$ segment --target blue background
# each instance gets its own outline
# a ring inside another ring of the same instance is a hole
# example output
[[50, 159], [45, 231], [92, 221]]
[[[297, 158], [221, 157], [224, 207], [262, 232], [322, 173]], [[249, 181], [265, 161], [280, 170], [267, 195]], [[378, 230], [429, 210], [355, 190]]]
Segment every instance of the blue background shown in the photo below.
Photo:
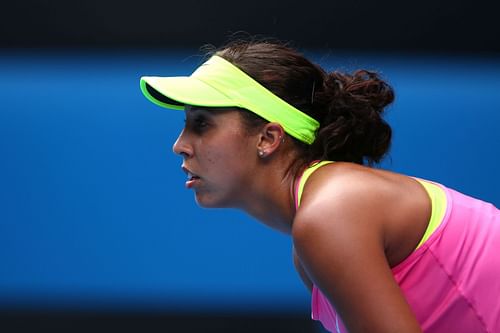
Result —
[[[153, 310], [254, 311], [309, 311], [309, 297], [294, 271], [290, 255], [290, 240], [237, 211], [200, 209], [194, 202], [192, 193], [184, 188], [185, 175], [180, 170], [181, 159], [171, 152], [171, 146], [183, 125], [183, 112], [160, 109], [146, 100], [139, 91], [139, 76], [144, 75], [188, 75], [201, 61], [194, 51], [184, 50], [165, 52], [114, 51], [94, 52], [3, 50], [0, 58], [0, 307], [127, 308]], [[387, 117], [394, 130], [393, 146], [389, 157], [381, 166], [395, 171], [444, 183], [448, 186], [499, 205], [500, 60], [496, 58], [349, 54], [332, 54], [327, 51], [310, 51], [308, 55], [328, 69], [354, 70], [361, 67], [378, 70], [395, 87], [397, 100], [388, 110]]]

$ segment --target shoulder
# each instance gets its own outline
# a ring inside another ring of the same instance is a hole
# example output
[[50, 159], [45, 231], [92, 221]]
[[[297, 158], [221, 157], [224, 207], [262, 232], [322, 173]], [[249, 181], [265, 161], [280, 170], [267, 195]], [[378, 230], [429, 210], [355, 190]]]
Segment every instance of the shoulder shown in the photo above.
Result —
[[387, 212], [383, 207], [391, 204], [398, 195], [399, 186], [393, 177], [406, 177], [350, 163], [336, 162], [322, 167], [315, 171], [309, 178], [304, 187], [300, 206], [295, 217], [294, 228], [301, 229], [304, 220], [307, 224], [317, 227], [326, 219], [331, 226], [346, 220], [352, 220], [352, 224], [361, 221], [363, 217], [368, 217], [372, 226], [376, 219], [384, 219]]
[[[375, 247], [385, 252], [391, 265], [400, 260], [413, 250], [425, 230], [430, 214], [430, 202], [427, 194], [420, 184], [408, 176], [348, 163], [333, 163], [319, 169], [311, 175], [304, 188], [301, 204], [296, 213], [292, 228], [292, 236], [298, 250], [306, 251], [314, 248], [319, 242], [323, 242], [338, 254], [347, 251], [373, 251]], [[363, 244], [362, 249], [354, 249], [354, 244]]]
[[415, 194], [420, 195], [425, 193], [422, 186], [414, 179], [408, 176], [388, 171], [345, 162], [335, 162], [321, 167], [314, 172], [308, 179], [304, 187], [301, 199], [301, 203], [297, 213], [299, 219], [309, 215], [316, 215], [320, 211], [327, 211], [336, 210], [336, 215], [349, 213], [353, 210], [358, 211], [363, 208], [372, 210], [371, 219], [378, 217], [372, 213], [382, 214], [386, 213], [385, 206], [395, 207], [403, 200], [413, 199]]
[[[317, 247], [327, 246], [330, 253], [339, 254], [341, 258], [348, 251], [364, 251], [368, 245], [383, 247], [383, 222], [388, 210], [383, 208], [388, 202], [381, 193], [384, 181], [380, 180], [380, 176], [373, 175], [372, 171], [368, 168], [348, 163], [334, 163], [322, 167], [312, 174], [305, 186], [300, 207], [297, 211], [292, 228], [292, 236], [300, 256], [309, 257], [307, 252], [320, 253], [324, 250]], [[362, 248], [354, 249], [359, 244], [363, 244]]]
[[[386, 253], [387, 229], [386, 219], [394, 219], [391, 201], [397, 200], [403, 190], [397, 183], [408, 177], [395, 175], [345, 163], [337, 163], [319, 168], [310, 178], [303, 193], [303, 200], [297, 212], [292, 229], [292, 236], [298, 259], [308, 277], [323, 293], [337, 310], [347, 327], [353, 331], [361, 331], [359, 318], [364, 318], [364, 324], [373, 328], [372, 332], [404, 331], [409, 332], [419, 331], [416, 322], [397, 285], [394, 281]], [[380, 304], [386, 305], [381, 310]]]

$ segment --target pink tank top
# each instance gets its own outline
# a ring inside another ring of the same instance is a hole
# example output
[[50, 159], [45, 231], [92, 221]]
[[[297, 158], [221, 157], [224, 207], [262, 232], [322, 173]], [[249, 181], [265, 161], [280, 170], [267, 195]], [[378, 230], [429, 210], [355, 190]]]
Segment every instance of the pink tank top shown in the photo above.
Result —
[[[393, 275], [417, 319], [423, 331], [427, 333], [441, 333], [445, 332], [464, 333], [500, 332], [500, 211], [493, 205], [462, 194], [436, 183], [446, 194], [446, 208], [441, 221], [425, 241], [409, 256], [402, 262], [392, 269]], [[312, 318], [321, 322], [325, 328], [331, 332], [348, 333], [342, 321], [328, 300], [317, 287], [313, 285], [312, 294]]]

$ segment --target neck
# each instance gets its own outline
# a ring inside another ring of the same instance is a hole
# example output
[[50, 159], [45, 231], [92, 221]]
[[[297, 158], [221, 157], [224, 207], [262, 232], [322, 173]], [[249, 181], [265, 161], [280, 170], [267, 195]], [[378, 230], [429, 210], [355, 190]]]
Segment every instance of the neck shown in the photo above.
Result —
[[241, 208], [250, 215], [270, 227], [287, 234], [291, 234], [292, 227], [295, 214], [295, 200], [294, 202], [295, 191], [296, 173], [288, 172], [288, 168], [279, 167], [270, 162], [269, 165], [262, 167], [258, 175], [256, 175], [252, 190], [248, 204]]

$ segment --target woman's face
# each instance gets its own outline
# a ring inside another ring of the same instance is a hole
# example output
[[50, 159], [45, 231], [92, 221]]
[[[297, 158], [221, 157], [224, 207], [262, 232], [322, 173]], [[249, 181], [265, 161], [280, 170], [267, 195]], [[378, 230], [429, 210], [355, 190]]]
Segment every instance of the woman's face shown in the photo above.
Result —
[[193, 106], [186, 106], [186, 116], [184, 128], [173, 146], [173, 151], [183, 157], [182, 169], [187, 173], [186, 187], [194, 190], [197, 203], [204, 207], [243, 207], [245, 199], [245, 194], [252, 182], [252, 169], [257, 159], [257, 137], [249, 135], [243, 127], [239, 111], [235, 110], [202, 108]]

